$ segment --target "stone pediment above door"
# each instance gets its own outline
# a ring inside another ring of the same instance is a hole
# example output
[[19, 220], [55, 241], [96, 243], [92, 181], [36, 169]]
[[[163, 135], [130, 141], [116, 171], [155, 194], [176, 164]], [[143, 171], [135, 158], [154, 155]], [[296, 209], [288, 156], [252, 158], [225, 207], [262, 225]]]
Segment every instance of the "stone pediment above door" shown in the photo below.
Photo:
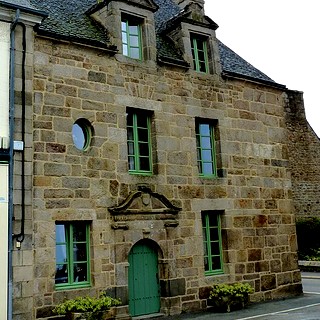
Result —
[[163, 195], [159, 193], [153, 192], [150, 188], [142, 186], [144, 187], [139, 187], [137, 191], [131, 192], [127, 198], [123, 202], [117, 206], [109, 207], [108, 209], [112, 216], [114, 221], [148, 220], [175, 220], [176, 216], [181, 209], [173, 204], [170, 200]]

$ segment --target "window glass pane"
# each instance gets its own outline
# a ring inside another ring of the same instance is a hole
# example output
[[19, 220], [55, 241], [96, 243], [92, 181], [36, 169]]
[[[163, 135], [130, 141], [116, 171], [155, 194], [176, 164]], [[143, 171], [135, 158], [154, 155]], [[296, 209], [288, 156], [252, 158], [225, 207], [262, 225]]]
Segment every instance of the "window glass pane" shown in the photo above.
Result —
[[205, 137], [202, 137], [201, 140], [201, 147], [204, 149], [211, 149], [211, 140], [209, 136]]
[[132, 36], [131, 34], [130, 39], [130, 46], [133, 47], [139, 47], [139, 37], [137, 36]]
[[56, 262], [59, 264], [68, 262], [67, 261], [67, 252], [66, 245], [56, 245]]
[[86, 119], [81, 118], [81, 119], [76, 120], [72, 127], [72, 137], [74, 145], [76, 148], [83, 151], [87, 149], [90, 143], [92, 130], [90, 122]]
[[133, 113], [131, 112], [127, 112], [126, 114], [127, 126], [133, 126]]
[[148, 140], [148, 129], [144, 129], [143, 127], [143, 129], [139, 128], [138, 131], [138, 140], [142, 142], [148, 142], [149, 138]]
[[209, 269], [209, 260], [207, 255], [205, 258], [204, 256], [204, 263], [205, 271], [208, 271]]
[[134, 134], [133, 129], [132, 127], [128, 127], [127, 130], [127, 139], [131, 141], [132, 140], [134, 139]]
[[73, 260], [76, 262], [81, 261], [85, 261], [87, 260], [86, 243], [82, 243], [84, 244], [75, 244], [73, 248]]
[[208, 214], [209, 224], [212, 227], [217, 227], [218, 225], [218, 214], [210, 213], [212, 214]]
[[125, 44], [124, 43], [122, 47], [123, 55], [128, 56], [128, 46]]
[[129, 170], [135, 170], [135, 168], [134, 157], [130, 156], [128, 158], [128, 162]]
[[127, 27], [127, 25], [125, 21], [122, 21], [121, 24], [121, 29], [122, 31], [126, 31]]
[[218, 228], [210, 228], [210, 240], [211, 242], [219, 239], [218, 232]]
[[212, 161], [212, 154], [211, 150], [202, 150], [202, 161], [204, 161], [208, 162]]
[[140, 170], [146, 171], [150, 171], [150, 163], [149, 158], [145, 157], [141, 157], [140, 160]]
[[87, 264], [85, 263], [76, 263], [74, 266], [74, 282], [80, 282], [87, 281]]
[[209, 136], [210, 134], [210, 128], [209, 124], [201, 124], [200, 123], [199, 128], [200, 135], [205, 136], [203, 135]]
[[220, 255], [220, 253], [219, 242], [212, 242], [211, 245], [211, 254], [214, 255]]
[[134, 146], [133, 142], [128, 142], [128, 155], [134, 155]]
[[204, 49], [204, 41], [200, 39], [195, 40], [197, 41], [197, 47], [198, 51], [203, 51]]
[[73, 241], [75, 242], [82, 241], [86, 241], [86, 225], [82, 224], [75, 224], [73, 230]]
[[129, 31], [130, 35], [138, 35], [138, 29], [139, 31], [138, 25], [130, 25], [129, 27]]
[[212, 257], [212, 270], [217, 270], [221, 269], [221, 265], [220, 256], [214, 256], [216, 257]]
[[68, 281], [68, 274], [67, 265], [65, 264], [63, 265], [56, 265], [55, 282], [57, 284], [67, 283]]
[[82, 150], [84, 147], [86, 140], [85, 134], [83, 129], [81, 128], [79, 124], [75, 123], [72, 128], [72, 136], [74, 144], [77, 149]]
[[148, 143], [140, 143], [139, 146], [139, 155], [142, 156], [149, 156], [149, 147]]
[[130, 57], [135, 59], [139, 59], [140, 57], [140, 49], [138, 48], [130, 48]]
[[205, 60], [205, 55], [203, 51], [199, 51], [198, 53], [198, 57], [199, 61], [204, 62]]
[[211, 163], [203, 163], [202, 170], [203, 168], [202, 173], [203, 174], [207, 174], [205, 175], [213, 174], [213, 170], [212, 165]]
[[208, 71], [206, 69], [206, 64], [203, 60], [203, 62], [199, 62], [199, 69], [200, 67], [199, 71], [204, 72]]
[[127, 38], [127, 33], [126, 32], [122, 32], [122, 40], [123, 44], [127, 44], [128, 43]]
[[56, 225], [56, 242], [59, 243], [64, 242], [62, 243], [66, 242], [65, 226], [63, 225]]
[[144, 115], [140, 114], [138, 114], [137, 117], [137, 126], [141, 128], [147, 128], [148, 126], [148, 117]]

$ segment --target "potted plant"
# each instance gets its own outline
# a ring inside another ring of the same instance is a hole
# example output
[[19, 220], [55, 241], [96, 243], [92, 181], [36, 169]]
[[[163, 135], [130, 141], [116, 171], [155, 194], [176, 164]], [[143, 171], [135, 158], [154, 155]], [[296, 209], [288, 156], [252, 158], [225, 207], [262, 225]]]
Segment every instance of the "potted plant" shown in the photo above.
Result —
[[254, 292], [252, 287], [247, 283], [235, 283], [233, 284], [214, 284], [210, 293], [208, 301], [208, 305], [214, 306], [218, 311], [229, 312], [232, 310], [243, 308], [249, 301], [249, 294]]
[[110, 308], [121, 304], [121, 301], [119, 299], [115, 299], [109, 296], [107, 296], [105, 292], [102, 292], [98, 298], [93, 298], [88, 296], [82, 297], [78, 297], [74, 299], [67, 300], [64, 302], [57, 305], [53, 310], [54, 313], [60, 315], [66, 315], [67, 319], [73, 320], [77, 319], [78, 320], [102, 320], [110, 318], [110, 315], [107, 315], [107, 313], [110, 309]]

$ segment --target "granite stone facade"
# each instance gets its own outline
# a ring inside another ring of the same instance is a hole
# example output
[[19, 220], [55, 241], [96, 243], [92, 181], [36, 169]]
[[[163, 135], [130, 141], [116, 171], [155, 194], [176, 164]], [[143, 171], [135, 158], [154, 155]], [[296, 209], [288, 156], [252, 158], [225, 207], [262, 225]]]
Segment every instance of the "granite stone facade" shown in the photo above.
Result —
[[289, 105], [287, 111], [287, 124], [289, 131], [290, 168], [291, 170], [293, 197], [293, 201], [297, 218], [316, 217], [320, 217], [320, 203], [319, 199], [320, 195], [319, 180], [320, 167], [318, 161], [320, 150], [319, 138], [310, 126], [306, 119], [303, 100], [303, 96], [302, 92], [291, 92], [288, 97], [289, 101]]
[[[15, 211], [14, 231], [18, 235], [21, 222], [25, 222], [24, 237], [15, 239], [13, 251], [13, 319], [53, 319], [52, 307], [68, 298], [87, 294], [96, 296], [103, 290], [122, 300], [122, 306], [117, 308], [117, 318], [130, 318], [129, 299], [129, 257], [135, 244], [142, 242], [151, 246], [157, 252], [160, 299], [160, 313], [170, 315], [206, 309], [210, 286], [217, 282], [249, 282], [255, 291], [250, 298], [253, 302], [288, 297], [302, 293], [300, 272], [298, 268], [294, 205], [297, 198], [292, 161], [292, 138], [295, 127], [295, 93], [276, 83], [261, 73], [249, 74], [253, 69], [218, 41], [215, 35], [216, 25], [207, 17], [200, 22], [188, 12], [179, 29], [169, 26], [172, 37], [183, 36], [181, 56], [166, 57], [155, 38], [153, 14], [163, 1], [144, 1], [106, 1], [115, 12], [112, 16], [101, 3], [89, 12], [91, 19], [119, 21], [119, 10], [133, 10], [147, 21], [147, 31], [143, 36], [147, 44], [144, 49], [146, 60], [136, 60], [123, 56], [118, 43], [117, 50], [108, 43], [104, 48], [75, 38], [66, 39], [50, 32], [46, 21], [37, 29], [28, 28], [28, 43], [26, 87], [25, 180], [25, 218], [21, 216], [20, 152], [15, 154], [16, 177], [14, 187]], [[90, 286], [65, 290], [57, 289], [55, 282], [56, 264], [56, 222], [87, 222], [90, 227]], [[128, 173], [127, 123], [126, 116], [129, 108], [151, 114], [152, 175]], [[202, 212], [220, 213], [221, 219], [223, 273], [205, 276]], [[197, 162], [196, 124], [198, 119], [210, 120], [215, 125], [217, 177], [200, 177]], [[210, 37], [209, 43], [212, 60], [208, 74], [197, 72], [190, 67], [192, 56], [185, 45], [191, 21], [198, 21], [192, 32], [203, 32]], [[86, 119], [92, 127], [92, 139], [88, 148], [82, 152], [75, 147], [72, 137], [72, 126], [79, 119]], [[195, 6], [197, 14], [203, 13], [203, 1], [175, 1], [182, 6]], [[21, 113], [16, 107], [16, 135], [19, 140]], [[244, 68], [243, 74], [232, 72], [232, 59]], [[16, 103], [19, 107], [20, 80], [16, 74]], [[116, 32], [110, 32], [108, 40], [116, 44]], [[30, 1], [35, 7], [42, 1]], [[95, 1], [87, 0], [83, 2], [94, 5]]]

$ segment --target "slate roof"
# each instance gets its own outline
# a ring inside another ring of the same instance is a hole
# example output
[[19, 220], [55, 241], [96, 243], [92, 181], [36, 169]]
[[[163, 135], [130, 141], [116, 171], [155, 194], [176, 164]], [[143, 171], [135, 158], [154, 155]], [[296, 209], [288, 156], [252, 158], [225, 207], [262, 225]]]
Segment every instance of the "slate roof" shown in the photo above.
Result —
[[[24, 7], [28, 10], [37, 10], [44, 12], [48, 15], [37, 29], [37, 33], [48, 35], [53, 37], [92, 45], [106, 49], [116, 53], [117, 49], [110, 41], [107, 31], [97, 22], [87, 14], [87, 10], [97, 5], [97, 0], [0, 0], [0, 4], [12, 6]], [[177, 4], [172, 0], [152, 0], [160, 8], [154, 13], [157, 36], [157, 47], [158, 61], [166, 63], [170, 63], [187, 68], [189, 67], [188, 63], [183, 59], [182, 53], [168, 37], [161, 33], [172, 20], [183, 13]], [[220, 41], [218, 41], [222, 68], [224, 76], [239, 77], [274, 86], [285, 88], [284, 86], [278, 84], [266, 75], [243, 59]], [[128, 0], [121, 0], [126, 1], [131, 2]]]
[[27, 12], [31, 12], [35, 14], [39, 14], [40, 15], [45, 16], [45, 13], [40, 11], [30, 3], [30, 0], [0, 0], [0, 6], [4, 6], [10, 8], [23, 10]]

